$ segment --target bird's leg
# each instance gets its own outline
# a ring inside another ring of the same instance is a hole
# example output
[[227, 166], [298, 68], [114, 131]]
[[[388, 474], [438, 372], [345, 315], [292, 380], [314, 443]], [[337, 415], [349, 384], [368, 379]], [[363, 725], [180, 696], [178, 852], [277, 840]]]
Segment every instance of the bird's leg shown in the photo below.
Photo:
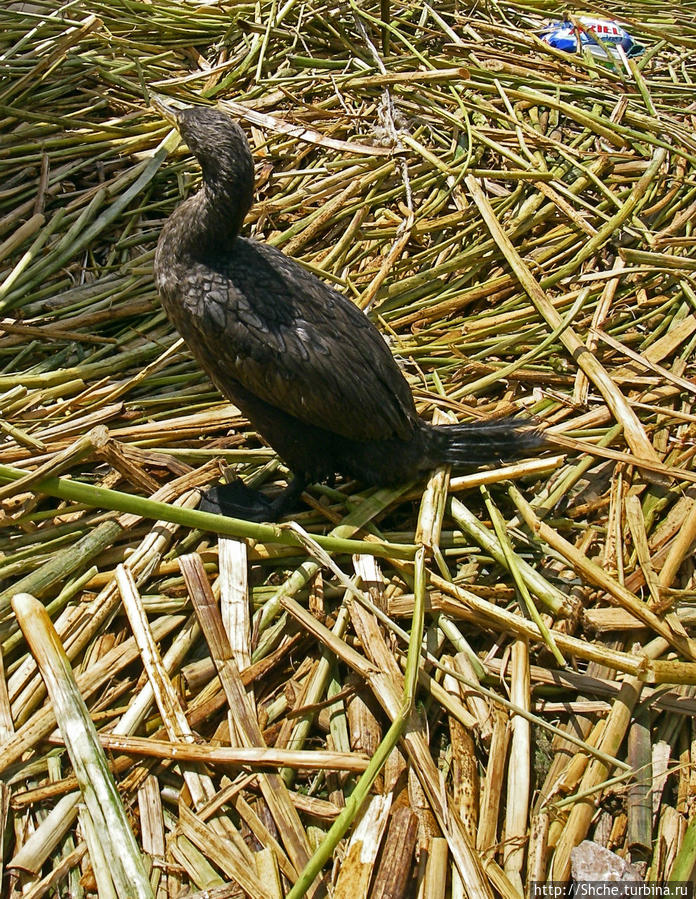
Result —
[[270, 504], [273, 514], [271, 521], [276, 521], [289, 511], [306, 488], [308, 484], [308, 479], [304, 476], [299, 475], [294, 477], [286, 487]]
[[273, 522], [282, 516], [294, 503], [307, 485], [307, 478], [296, 477], [288, 485], [272, 502], [262, 492], [247, 486], [239, 479], [227, 484], [215, 485], [204, 493], [198, 506], [199, 510], [255, 522]]

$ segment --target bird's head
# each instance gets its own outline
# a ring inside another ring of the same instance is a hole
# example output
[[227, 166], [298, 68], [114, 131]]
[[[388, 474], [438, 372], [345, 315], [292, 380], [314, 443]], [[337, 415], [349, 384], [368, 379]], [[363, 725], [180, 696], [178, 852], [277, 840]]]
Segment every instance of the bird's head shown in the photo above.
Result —
[[248, 186], [249, 192], [253, 188], [254, 174], [253, 159], [245, 133], [239, 123], [226, 113], [214, 107], [198, 106], [178, 107], [160, 97], [152, 96], [152, 103], [165, 118], [177, 128], [182, 138], [201, 165], [204, 182], [217, 191], [224, 191], [227, 186], [235, 185], [237, 189], [242, 185]]

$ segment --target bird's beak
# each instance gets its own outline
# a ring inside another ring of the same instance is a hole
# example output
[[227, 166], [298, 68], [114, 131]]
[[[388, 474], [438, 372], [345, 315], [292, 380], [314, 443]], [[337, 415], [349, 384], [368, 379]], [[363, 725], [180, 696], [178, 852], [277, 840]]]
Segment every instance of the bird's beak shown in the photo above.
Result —
[[165, 120], [178, 129], [180, 108], [174, 105], [178, 101], [173, 101], [151, 91], [150, 96], [150, 105], [155, 108]]

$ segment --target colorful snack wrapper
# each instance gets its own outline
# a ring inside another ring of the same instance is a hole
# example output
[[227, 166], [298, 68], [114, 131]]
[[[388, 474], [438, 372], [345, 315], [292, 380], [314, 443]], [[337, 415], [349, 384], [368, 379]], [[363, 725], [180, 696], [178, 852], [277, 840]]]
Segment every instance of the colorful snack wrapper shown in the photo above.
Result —
[[622, 49], [628, 57], [640, 55], [646, 49], [636, 42], [626, 30], [615, 21], [583, 16], [575, 20], [581, 25], [579, 29], [570, 21], [554, 22], [547, 26], [540, 36], [550, 46], [563, 51], [575, 53], [586, 47], [598, 58], [606, 58], [608, 52], [615, 57], [619, 57], [618, 46]]

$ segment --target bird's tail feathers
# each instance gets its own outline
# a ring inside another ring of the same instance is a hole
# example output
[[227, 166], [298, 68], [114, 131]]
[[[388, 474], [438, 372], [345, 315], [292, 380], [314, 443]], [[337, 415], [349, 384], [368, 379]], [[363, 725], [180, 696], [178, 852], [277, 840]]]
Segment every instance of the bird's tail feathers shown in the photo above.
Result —
[[534, 423], [527, 419], [509, 417], [501, 419], [463, 424], [442, 425], [432, 426], [431, 431], [435, 464], [447, 463], [457, 466], [477, 465], [505, 461], [524, 454], [545, 444], [543, 434]]

